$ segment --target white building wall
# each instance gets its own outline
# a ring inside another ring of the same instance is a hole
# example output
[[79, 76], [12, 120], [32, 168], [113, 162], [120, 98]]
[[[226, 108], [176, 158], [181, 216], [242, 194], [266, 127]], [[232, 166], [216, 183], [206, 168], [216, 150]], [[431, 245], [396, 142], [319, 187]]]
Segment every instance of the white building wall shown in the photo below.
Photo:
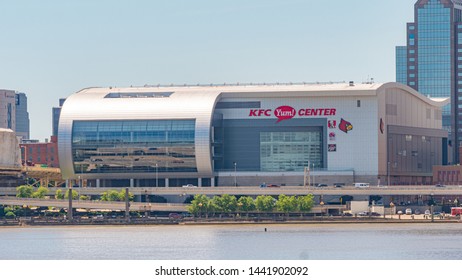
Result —
[[[319, 118], [336, 121], [336, 128], [330, 129], [326, 123], [327, 131], [323, 140], [330, 144], [337, 144], [337, 152], [327, 152], [327, 169], [332, 171], [337, 170], [355, 170], [356, 174], [368, 176], [377, 174], [378, 170], [378, 142], [377, 138], [378, 124], [377, 119], [373, 116], [377, 116], [377, 101], [376, 96], [353, 96], [351, 97], [313, 97], [303, 98], [299, 97], [273, 98], [231, 98], [221, 99], [220, 102], [243, 101], [257, 101], [261, 102], [261, 109], [272, 109], [271, 116], [249, 117], [249, 109], [220, 110], [224, 119], [274, 119], [275, 123], [277, 119], [274, 115], [274, 110], [281, 106], [289, 106], [295, 109], [298, 115], [293, 118]], [[307, 108], [320, 109], [331, 108], [336, 110], [335, 115], [331, 116], [298, 116], [299, 110]], [[349, 122], [353, 125], [353, 129], [345, 133], [339, 129], [339, 125], [342, 119]], [[335, 140], [330, 140], [329, 135], [330, 132], [335, 132]], [[359, 108], [357, 101], [361, 101]]]

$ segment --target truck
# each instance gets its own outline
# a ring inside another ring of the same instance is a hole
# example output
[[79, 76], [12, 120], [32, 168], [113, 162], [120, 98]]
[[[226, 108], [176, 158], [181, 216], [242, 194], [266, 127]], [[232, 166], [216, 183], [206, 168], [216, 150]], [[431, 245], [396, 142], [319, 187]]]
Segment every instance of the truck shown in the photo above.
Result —
[[460, 217], [462, 213], [462, 207], [451, 207], [451, 216], [453, 216]]
[[368, 183], [354, 183], [355, 188], [369, 188], [370, 184]]

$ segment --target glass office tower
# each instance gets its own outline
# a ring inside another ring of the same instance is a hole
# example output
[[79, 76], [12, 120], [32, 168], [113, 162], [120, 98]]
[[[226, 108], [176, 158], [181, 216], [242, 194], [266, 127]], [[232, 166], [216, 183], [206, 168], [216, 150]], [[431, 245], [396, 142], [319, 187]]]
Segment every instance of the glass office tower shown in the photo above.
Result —
[[462, 10], [462, 0], [418, 0], [415, 5], [414, 11], [415, 15], [414, 22], [407, 24], [407, 45], [396, 47], [396, 78], [398, 82], [408, 85], [423, 94], [435, 98], [451, 97], [451, 104], [443, 107], [443, 127], [448, 130], [453, 148], [453, 162], [459, 162], [458, 149], [462, 141], [462, 106], [459, 106], [459, 93], [462, 93], [462, 24], [461, 20]]

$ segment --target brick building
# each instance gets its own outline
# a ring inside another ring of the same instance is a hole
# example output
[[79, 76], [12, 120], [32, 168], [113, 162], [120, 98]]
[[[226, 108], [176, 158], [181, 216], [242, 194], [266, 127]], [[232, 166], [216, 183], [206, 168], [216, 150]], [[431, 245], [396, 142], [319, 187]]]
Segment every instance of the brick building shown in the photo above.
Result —
[[43, 143], [37, 142], [22, 143], [20, 146], [21, 148], [21, 156], [23, 163], [26, 162], [30, 165], [37, 164], [43, 164], [49, 167], [59, 167], [58, 151], [57, 140], [57, 136], [51, 136], [51, 141]]

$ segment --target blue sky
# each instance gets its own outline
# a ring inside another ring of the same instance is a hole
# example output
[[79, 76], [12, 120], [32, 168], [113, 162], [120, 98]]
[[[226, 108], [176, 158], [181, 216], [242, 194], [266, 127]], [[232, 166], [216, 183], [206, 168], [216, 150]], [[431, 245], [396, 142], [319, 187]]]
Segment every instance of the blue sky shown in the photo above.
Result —
[[413, 20], [413, 6], [416, 0], [329, 0], [220, 0], [134, 0], [130, 1], [108, 0], [30, 0], [0, 1], [0, 32], [1, 36], [0, 57], [0, 88], [20, 91], [27, 93], [31, 125], [31, 138], [43, 140], [51, 135], [51, 108], [58, 105], [58, 100], [86, 87], [99, 86], [115, 86], [119, 87], [152, 84], [178, 84], [256, 82], [291, 82], [366, 81], [369, 76], [378, 82], [395, 81], [395, 66], [394, 47], [405, 43], [405, 23]]

